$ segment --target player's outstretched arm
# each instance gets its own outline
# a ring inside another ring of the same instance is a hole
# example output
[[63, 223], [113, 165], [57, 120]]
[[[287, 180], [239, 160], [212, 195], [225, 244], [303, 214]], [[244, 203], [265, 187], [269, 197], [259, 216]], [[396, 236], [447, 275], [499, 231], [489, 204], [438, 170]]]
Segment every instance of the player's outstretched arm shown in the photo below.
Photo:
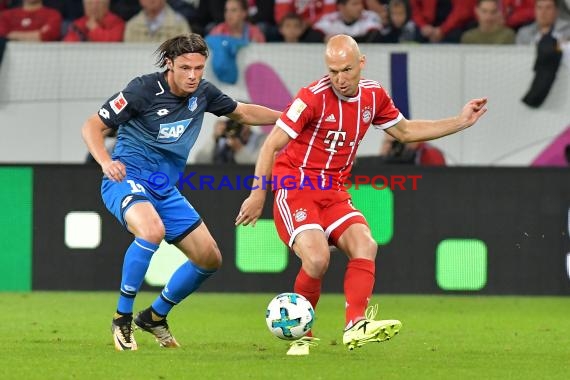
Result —
[[290, 138], [280, 127], [274, 127], [266, 139], [261, 148], [257, 161], [255, 169], [255, 178], [252, 184], [252, 190], [249, 196], [243, 203], [235, 220], [236, 227], [241, 224], [245, 226], [251, 224], [254, 226], [257, 220], [261, 215], [266, 196], [267, 188], [266, 190], [267, 183], [271, 176], [275, 155], [289, 142]]
[[113, 161], [106, 149], [104, 141], [105, 133], [108, 128], [100, 119], [98, 115], [94, 114], [88, 119], [87, 119], [82, 128], [82, 136], [87, 146], [89, 151], [93, 157], [100, 165], [104, 174], [109, 178], [114, 181], [120, 182], [126, 176], [126, 169], [123, 163], [119, 161]]
[[435, 120], [411, 120], [403, 119], [392, 127], [387, 129], [386, 132], [401, 142], [406, 143], [432, 140], [458, 132], [474, 125], [487, 110], [487, 98], [471, 99], [463, 108], [457, 116], [445, 119]]
[[460, 115], [461, 122], [464, 124], [464, 129], [469, 127], [475, 124], [483, 114], [487, 112], [487, 98], [480, 98], [476, 99], [472, 99], [464, 106]]
[[231, 113], [227, 115], [230, 118], [243, 124], [254, 125], [274, 125], [280, 116], [281, 112], [269, 108], [264, 106], [253, 104], [249, 104], [238, 102], [236, 109]]

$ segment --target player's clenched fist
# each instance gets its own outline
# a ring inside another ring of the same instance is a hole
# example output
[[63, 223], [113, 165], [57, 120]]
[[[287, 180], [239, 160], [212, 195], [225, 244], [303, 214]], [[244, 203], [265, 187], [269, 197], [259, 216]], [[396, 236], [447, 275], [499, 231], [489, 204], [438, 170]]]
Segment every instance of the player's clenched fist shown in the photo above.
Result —
[[109, 162], [102, 164], [102, 171], [107, 177], [113, 181], [117, 182], [121, 182], [126, 175], [126, 170], [125, 166], [122, 162], [118, 161], [109, 161]]

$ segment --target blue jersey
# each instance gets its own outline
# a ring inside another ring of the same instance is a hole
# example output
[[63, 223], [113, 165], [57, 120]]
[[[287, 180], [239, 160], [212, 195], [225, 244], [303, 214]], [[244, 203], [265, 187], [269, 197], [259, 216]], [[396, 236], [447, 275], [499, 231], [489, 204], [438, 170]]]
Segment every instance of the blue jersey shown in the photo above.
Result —
[[223, 93], [207, 80], [202, 79], [196, 91], [186, 97], [179, 97], [170, 92], [164, 73], [157, 72], [133, 79], [123, 91], [112, 96], [99, 110], [99, 116], [105, 125], [114, 129], [118, 128], [117, 141], [112, 158], [120, 161], [126, 165], [128, 175], [145, 182], [156, 172], [164, 173], [169, 179], [169, 185], [156, 192], [164, 194], [175, 185], [186, 164], [189, 153], [196, 141], [202, 126], [204, 112], [209, 112], [219, 116], [229, 114], [237, 108], [237, 102]]

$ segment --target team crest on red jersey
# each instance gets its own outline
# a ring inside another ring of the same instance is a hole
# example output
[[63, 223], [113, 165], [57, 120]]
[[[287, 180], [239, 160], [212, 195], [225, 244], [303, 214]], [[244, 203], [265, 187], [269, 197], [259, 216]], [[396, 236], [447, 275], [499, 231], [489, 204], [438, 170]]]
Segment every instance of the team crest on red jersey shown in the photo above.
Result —
[[304, 221], [307, 217], [307, 210], [303, 208], [296, 210], [293, 215], [295, 219], [296, 222], [300, 222]]
[[372, 118], [372, 113], [371, 106], [365, 106], [362, 112], [362, 121], [366, 124], [368, 124]]

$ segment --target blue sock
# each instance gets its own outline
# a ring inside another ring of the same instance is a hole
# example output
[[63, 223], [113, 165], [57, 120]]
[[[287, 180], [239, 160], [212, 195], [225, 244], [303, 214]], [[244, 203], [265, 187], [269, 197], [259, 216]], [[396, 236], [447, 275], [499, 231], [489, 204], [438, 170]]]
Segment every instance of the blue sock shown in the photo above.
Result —
[[190, 261], [187, 261], [176, 270], [159, 296], [152, 305], [152, 309], [160, 316], [166, 316], [174, 306], [180, 302], [196, 290], [201, 284], [206, 279], [215, 272], [202, 269], [198, 267]]
[[137, 237], [126, 251], [123, 263], [122, 277], [119, 300], [117, 308], [117, 312], [121, 314], [132, 314], [134, 301], [136, 295], [142, 284], [153, 254], [157, 250], [159, 246], [153, 243], [149, 242]]

